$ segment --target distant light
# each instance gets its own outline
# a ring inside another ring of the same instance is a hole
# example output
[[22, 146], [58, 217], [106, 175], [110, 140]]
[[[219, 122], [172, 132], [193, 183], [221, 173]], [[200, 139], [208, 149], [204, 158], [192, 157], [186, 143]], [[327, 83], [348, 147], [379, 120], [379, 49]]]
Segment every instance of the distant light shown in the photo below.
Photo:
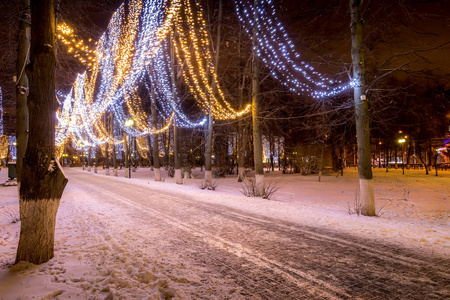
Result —
[[125, 126], [129, 127], [133, 125], [134, 124], [134, 120], [133, 119], [129, 119], [125, 122]]
[[404, 139], [399, 139], [398, 141], [399, 143], [403, 143], [407, 141]]

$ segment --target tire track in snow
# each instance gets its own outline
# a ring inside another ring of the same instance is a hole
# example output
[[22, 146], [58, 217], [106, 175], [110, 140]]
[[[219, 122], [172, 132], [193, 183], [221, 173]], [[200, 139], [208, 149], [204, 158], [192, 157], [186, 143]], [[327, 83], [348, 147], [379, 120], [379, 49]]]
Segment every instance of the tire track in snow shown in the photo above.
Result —
[[[137, 209], [147, 211], [157, 215], [159, 219], [204, 240], [214, 247], [225, 250], [239, 257], [245, 258], [258, 266], [271, 269], [276, 269], [277, 274], [281, 274], [299, 286], [305, 283], [300, 281], [295, 277], [300, 277], [313, 283], [325, 291], [324, 297], [339, 297], [346, 298], [350, 297], [349, 293], [342, 289], [328, 283], [309, 272], [305, 272], [268, 257], [247, 247], [243, 247], [241, 243], [236, 243], [205, 231], [198, 226], [189, 225], [174, 218], [167, 213], [167, 208], [171, 209], [175, 212], [173, 202], [192, 208], [201, 209], [215, 215], [256, 226], [263, 224], [284, 234], [294, 235], [300, 233], [307, 235], [309, 239], [314, 239], [323, 243], [333, 243], [340, 247], [357, 248], [352, 251], [360, 252], [378, 259], [388, 260], [392, 263], [401, 264], [410, 268], [419, 269], [432, 268], [440, 277], [449, 278], [447, 268], [433, 265], [419, 259], [403, 255], [382, 249], [381, 250], [355, 242], [346, 240], [342, 238], [328, 235], [334, 232], [323, 233], [301, 228], [297, 225], [282, 221], [254, 215], [248, 213], [244, 214], [224, 206], [201, 203], [197, 201], [188, 200], [186, 196], [175, 197], [166, 195], [162, 192], [152, 190], [140, 185], [133, 185], [134, 193], [139, 192], [144, 197], [160, 197], [161, 201], [173, 204], [166, 207], [165, 213], [148, 207], [151, 203], [144, 205], [140, 203], [136, 199], [132, 200], [118, 195], [107, 190], [91, 184], [88, 185], [93, 188], [116, 198], [120, 197], [122, 202]], [[114, 183], [110, 180], [94, 176], [106, 186], [114, 187]], [[127, 186], [131, 184], [126, 182]]]
[[[212, 246], [226, 251], [232, 254], [249, 261], [260, 267], [271, 269], [275, 269], [275, 272], [284, 276], [299, 286], [303, 286], [305, 284], [293, 275], [296, 275], [327, 290], [321, 290], [322, 296], [335, 299], [336, 295], [342, 298], [350, 298], [351, 296], [342, 289], [317, 278], [310, 274], [288, 266], [284, 266], [280, 263], [274, 260], [269, 259], [260, 254], [254, 252], [240, 244], [234, 243], [200, 229], [200, 228], [188, 225], [167, 214], [162, 213], [156, 210], [126, 198], [94, 185], [87, 183], [83, 184], [101, 192], [111, 196], [123, 203], [143, 211], [151, 212], [160, 220], [200, 238], [205, 242]], [[169, 197], [167, 195], [152, 191], [152, 195], [158, 194], [165, 197]], [[172, 201], [177, 198], [170, 197]]]
[[[307, 230], [299, 227], [294, 224], [286, 224], [282, 221], [276, 221], [268, 219], [268, 218], [251, 216], [250, 214], [245, 215], [238, 212], [224, 212], [215, 210], [206, 205], [198, 204], [198, 206], [203, 206], [204, 209], [214, 213], [221, 214], [225, 216], [232, 216], [243, 221], [249, 222], [251, 220], [254, 224], [263, 223], [272, 226], [276, 226], [287, 231], [294, 231], [304, 233], [309, 235], [309, 237], [323, 242], [327, 241], [336, 243], [342, 246], [346, 246], [357, 247], [363, 250], [367, 254], [372, 256], [381, 257], [392, 262], [401, 263], [406, 266], [427, 265], [424, 261], [415, 258], [394, 253], [376, 249], [377, 248], [370, 247], [363, 244], [354, 242], [324, 234], [311, 230]], [[450, 279], [449, 269], [435, 264], [434, 269], [442, 276]], [[172, 199], [175, 201], [184, 202], [177, 199], [177, 198]], [[186, 200], [186, 202], [197, 203], [192, 201]]]
[[[349, 246], [359, 248], [369, 255], [375, 256], [379, 258], [382, 257], [393, 262], [404, 264], [406, 266], [415, 266], [420, 265], [430, 267], [427, 263], [422, 260], [412, 257], [376, 249], [376, 248], [342, 238], [321, 233], [316, 230], [300, 228], [297, 224], [287, 222], [280, 220], [276, 220], [261, 216], [255, 216], [247, 212], [244, 214], [225, 206], [221, 207], [223, 209], [217, 209], [218, 205], [210, 205], [196, 201], [189, 200], [187, 196], [174, 197], [160, 192], [152, 190], [152, 195], [157, 194], [166, 199], [183, 204], [188, 203], [200, 207], [204, 210], [215, 214], [219, 214], [225, 217], [231, 217], [246, 222], [252, 221], [255, 225], [262, 223], [268, 225], [277, 227], [286, 231], [294, 231], [306, 234], [311, 238], [324, 242], [326, 241], [333, 242], [342, 246]], [[449, 269], [438, 265], [431, 266], [444, 277], [450, 279]], [[142, 186], [136, 185], [147, 193], [149, 190]], [[97, 188], [95, 185], [91, 187]]]

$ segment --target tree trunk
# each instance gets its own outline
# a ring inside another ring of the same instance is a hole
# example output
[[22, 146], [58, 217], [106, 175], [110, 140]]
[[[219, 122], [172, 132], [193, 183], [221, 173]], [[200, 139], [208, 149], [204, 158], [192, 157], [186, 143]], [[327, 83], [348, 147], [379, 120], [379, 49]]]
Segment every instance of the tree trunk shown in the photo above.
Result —
[[243, 121], [239, 121], [240, 133], [239, 148], [238, 169], [238, 182], [242, 182], [244, 180], [245, 176], [245, 157], [247, 142], [248, 137], [247, 136], [247, 129]]
[[98, 158], [99, 150], [99, 146], [96, 146], [94, 149], [95, 160], [94, 165], [94, 173], [97, 173], [98, 167]]
[[125, 153], [124, 158], [124, 162], [125, 172], [124, 177], [126, 178], [130, 178], [130, 154], [129, 139], [132, 137], [128, 136], [128, 140], [126, 133], [123, 133], [123, 144]]
[[[246, 126], [244, 122], [241, 117], [238, 123], [238, 143], [237, 141], [238, 149], [238, 175], [237, 182], [242, 182], [245, 177], [245, 154], [247, 139], [247, 135]], [[244, 89], [246, 81], [246, 66], [242, 70], [242, 80], [239, 87], [239, 109], [242, 110], [243, 108]], [[238, 57], [241, 58], [241, 31], [239, 31], [238, 53]]]
[[395, 145], [394, 154], [395, 158], [395, 162], [394, 167], [396, 170], [398, 167], [398, 147], [399, 146]]
[[351, 18], [351, 34], [352, 44], [351, 51], [353, 72], [354, 94], [354, 98], [356, 118], [357, 146], [358, 146], [358, 167], [360, 187], [361, 213], [367, 216], [375, 216], [375, 204], [373, 184], [373, 177], [370, 158], [371, 158], [370, 132], [369, 123], [368, 101], [364, 93], [364, 55], [362, 46], [363, 40], [363, 21], [360, 15], [360, 8], [363, 0], [350, 0]]
[[429, 171], [431, 171], [432, 165], [432, 143], [431, 138], [429, 138], [428, 145], [428, 153], [427, 151], [428, 155], [427, 155], [428, 157], [428, 165]]
[[114, 116], [112, 112], [110, 116], [111, 124], [111, 137], [113, 141], [112, 146], [112, 162], [114, 171], [114, 176], [118, 177], [117, 167], [117, 163], [116, 161], [117, 157], [115, 141], [114, 128]]
[[31, 61], [27, 73], [30, 85], [30, 92], [28, 98], [30, 129], [22, 172], [22, 180], [19, 186], [19, 196], [21, 225], [19, 243], [17, 251], [16, 262], [27, 261], [36, 264], [41, 264], [51, 259], [54, 254], [54, 242], [56, 215], [61, 197], [68, 180], [65, 176], [55, 155], [55, 132], [57, 103], [55, 95], [55, 14], [53, 1], [32, 0], [31, 5], [32, 21], [30, 55]]
[[165, 157], [166, 169], [170, 164], [170, 155], [169, 151], [170, 147], [170, 131], [168, 130], [169, 131], [165, 131], [163, 135], [164, 140], [164, 144], [165, 150], [164, 148], [165, 153]]
[[427, 175], [429, 174], [427, 165], [422, 156], [422, 150], [420, 144], [418, 145], [419, 157], [420, 161], [421, 161], [425, 168], [426, 174]]
[[179, 150], [179, 130], [176, 125], [175, 122], [173, 127], [174, 133], [174, 162], [175, 176], [175, 180], [177, 184], [183, 184], [182, 178], [181, 167], [181, 162]]
[[[155, 181], [161, 181], [160, 159], [159, 154], [159, 135], [157, 134], [153, 134], [152, 136], [153, 148], [153, 162]], [[156, 102], [156, 97], [154, 93], [153, 86], [151, 88], [151, 114], [153, 131], [157, 129], [157, 114], [155, 100]]]
[[16, 165], [17, 181], [19, 184], [21, 180], [21, 173], [24, 155], [27, 147], [28, 133], [28, 114], [27, 99], [29, 87], [28, 82], [28, 78], [25, 69], [27, 63], [30, 46], [31, 25], [31, 18], [29, 6], [30, 6], [30, 0], [22, 0], [21, 4], [23, 11], [21, 15], [18, 57], [16, 67], [17, 72], [16, 93], [16, 127], [17, 161]]
[[[205, 186], [212, 186], [212, 154], [213, 132], [213, 124], [214, 120], [211, 114], [211, 108], [208, 117], [208, 123], [206, 139], [205, 144]], [[214, 70], [217, 75], [218, 70], [218, 66], [220, 49], [221, 29], [222, 13], [222, 0], [219, 0], [218, 7], [219, 11], [218, 16], [217, 35], [215, 51], [214, 64], [215, 68]], [[216, 94], [216, 89], [217, 89], [215, 80], [212, 80], [211, 86], [214, 94]]]
[[323, 164], [324, 152], [324, 148], [325, 144], [322, 140], [321, 147], [321, 154], [319, 164], [319, 171], [318, 182], [321, 182], [321, 178], [323, 169]]
[[88, 149], [88, 172], [91, 172], [92, 162], [91, 156], [92, 154], [91, 146], [89, 146]]
[[153, 160], [153, 149], [151, 143], [151, 138], [149, 133], [147, 136], [146, 134], [146, 142], [148, 146], [147, 155], [148, 158], [147, 158], [149, 166], [152, 166]]
[[264, 179], [262, 140], [261, 135], [259, 114], [260, 108], [259, 84], [260, 64], [260, 59], [258, 55], [259, 46], [258, 42], [259, 32], [259, 15], [258, 10], [259, 4], [259, 0], [254, 0], [254, 21], [253, 44], [252, 76], [252, 115], [253, 137], [254, 160], [256, 192], [257, 196], [264, 196]]
[[114, 143], [112, 145], [112, 160], [114, 172], [114, 176], [118, 177], [117, 166], [116, 158], [117, 153], [116, 152], [115, 140], [114, 138]]
[[410, 159], [412, 152], [413, 145], [412, 144], [412, 139], [410, 139], [408, 147], [408, 151], [406, 157], [406, 165], [408, 166], [408, 170], [410, 167]]
[[105, 148], [105, 175], [109, 176], [110, 174], [110, 172], [109, 167], [110, 169], [109, 160], [109, 143], [110, 142], [106, 143]]
[[389, 170], [389, 148], [387, 143], [385, 143], [385, 164], [386, 172], [390, 171]]
[[[179, 149], [179, 130], [176, 125], [176, 120], [174, 120], [173, 129], [173, 146], [174, 158], [175, 182], [178, 184], [183, 184], [182, 177], [180, 156]], [[174, 98], [176, 93], [175, 87], [177, 82], [176, 79], [177, 67], [175, 63], [175, 51], [174, 47], [171, 47], [171, 57], [172, 79], [172, 94]]]
[[270, 153], [270, 157], [271, 171], [274, 172], [274, 159], [275, 145], [274, 138], [271, 134], [269, 137]]
[[438, 170], [437, 161], [438, 155], [437, 152], [434, 156], [434, 162], [435, 172], [435, 176], [438, 176]]
[[212, 184], [212, 146], [213, 124], [213, 119], [210, 112], [208, 116], [207, 131], [207, 133], [205, 141], [205, 179], [204, 177], [205, 182], [205, 186], [211, 186]]

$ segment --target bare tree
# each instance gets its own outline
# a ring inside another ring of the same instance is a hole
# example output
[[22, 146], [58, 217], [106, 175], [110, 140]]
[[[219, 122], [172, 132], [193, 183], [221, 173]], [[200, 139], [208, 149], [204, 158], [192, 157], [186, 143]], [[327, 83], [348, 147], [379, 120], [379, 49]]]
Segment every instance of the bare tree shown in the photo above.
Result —
[[364, 65], [363, 38], [363, 21], [360, 14], [362, 0], [350, 0], [351, 18], [351, 28], [352, 46], [351, 50], [352, 58], [354, 93], [356, 120], [357, 141], [358, 149], [358, 166], [360, 187], [361, 213], [367, 216], [375, 216], [375, 202], [373, 184], [373, 177], [370, 160], [371, 156], [369, 117], [368, 101], [364, 92]]
[[29, 88], [28, 85], [28, 79], [25, 71], [25, 67], [27, 63], [30, 47], [30, 24], [31, 26], [30, 4], [30, 0], [22, 0], [21, 3], [22, 9], [19, 33], [19, 48], [17, 62], [16, 66], [17, 70], [16, 91], [16, 129], [17, 151], [17, 181], [21, 182], [21, 174], [24, 154], [27, 146], [28, 134], [28, 118], [27, 97]]
[[252, 80], [252, 114], [253, 136], [254, 157], [256, 188], [256, 192], [258, 196], [264, 196], [264, 179], [263, 160], [262, 156], [263, 152], [262, 147], [262, 142], [260, 126], [260, 97], [259, 93], [260, 89], [259, 85], [260, 83], [260, 59], [257, 53], [258, 53], [259, 19], [257, 6], [258, 8], [259, 0], [254, 0], [254, 21], [253, 44]]
[[55, 132], [57, 103], [55, 93], [55, 20], [54, 1], [50, 0], [45, 1], [31, 0], [31, 16], [32, 22], [31, 31], [30, 64], [27, 69], [30, 87], [28, 99], [30, 129], [23, 167], [22, 178], [19, 191], [21, 226], [19, 243], [17, 251], [16, 262], [23, 261], [28, 261], [35, 264], [39, 264], [47, 261], [54, 256], [54, 240], [56, 216], [61, 197], [68, 180], [64, 175], [60, 165], [55, 156]]

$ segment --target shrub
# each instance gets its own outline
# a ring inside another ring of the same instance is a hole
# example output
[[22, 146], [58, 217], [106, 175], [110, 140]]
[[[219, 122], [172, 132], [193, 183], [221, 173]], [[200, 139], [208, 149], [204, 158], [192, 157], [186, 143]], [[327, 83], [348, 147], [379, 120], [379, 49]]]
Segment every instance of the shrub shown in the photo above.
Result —
[[255, 180], [245, 177], [243, 182], [242, 183], [241, 187], [242, 187], [241, 191], [245, 196], [250, 197], [261, 197], [264, 199], [271, 199], [274, 194], [278, 191], [279, 187], [279, 181], [272, 180], [264, 181], [263, 188], [263, 195], [259, 195], [257, 191], [256, 184]]

